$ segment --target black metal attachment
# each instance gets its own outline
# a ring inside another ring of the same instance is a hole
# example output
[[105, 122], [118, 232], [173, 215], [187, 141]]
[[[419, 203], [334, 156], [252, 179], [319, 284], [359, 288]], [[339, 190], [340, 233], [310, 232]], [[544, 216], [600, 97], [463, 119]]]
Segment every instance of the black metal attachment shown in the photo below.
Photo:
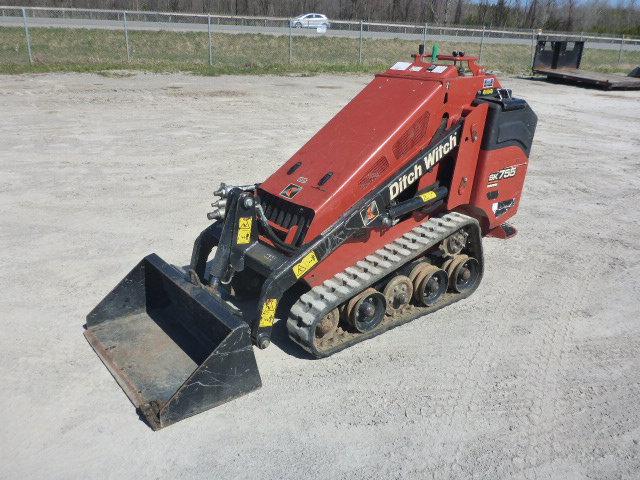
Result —
[[431, 207], [436, 203], [444, 199], [448, 193], [448, 189], [445, 187], [435, 185], [420, 192], [415, 196], [405, 201], [392, 206], [387, 210], [390, 217], [395, 219], [419, 209], [427, 207]]
[[161, 428], [255, 390], [262, 385], [251, 343], [249, 327], [240, 314], [201, 286], [194, 285], [183, 272], [165, 262], [153, 253], [144, 258], [96, 307], [87, 317], [85, 336], [137, 409], [141, 417], [154, 429]]
[[570, 40], [557, 38], [548, 37], [538, 39], [533, 60], [533, 71], [541, 68], [558, 69], [568, 68], [573, 69], [579, 69], [583, 53], [585, 41]]

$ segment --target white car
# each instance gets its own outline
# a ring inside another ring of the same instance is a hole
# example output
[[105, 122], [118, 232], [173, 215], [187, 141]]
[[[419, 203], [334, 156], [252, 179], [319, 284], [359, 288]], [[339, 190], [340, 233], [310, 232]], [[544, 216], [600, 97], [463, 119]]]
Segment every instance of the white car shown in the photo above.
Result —
[[328, 19], [325, 15], [314, 13], [308, 13], [296, 17], [290, 20], [290, 26], [296, 28], [315, 28], [322, 27], [329, 28], [330, 24]]

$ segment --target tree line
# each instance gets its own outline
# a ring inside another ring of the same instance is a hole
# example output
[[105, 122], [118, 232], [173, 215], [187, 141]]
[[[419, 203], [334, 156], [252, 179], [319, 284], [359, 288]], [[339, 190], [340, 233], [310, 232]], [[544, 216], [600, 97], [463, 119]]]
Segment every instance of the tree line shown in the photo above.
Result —
[[5, 0], [1, 3], [13, 5], [144, 10], [239, 15], [290, 17], [309, 12], [323, 13], [331, 19], [438, 24], [439, 25], [484, 26], [498, 28], [537, 29], [573, 32], [623, 34], [640, 36], [640, 0], [432, 0], [21, 0]]

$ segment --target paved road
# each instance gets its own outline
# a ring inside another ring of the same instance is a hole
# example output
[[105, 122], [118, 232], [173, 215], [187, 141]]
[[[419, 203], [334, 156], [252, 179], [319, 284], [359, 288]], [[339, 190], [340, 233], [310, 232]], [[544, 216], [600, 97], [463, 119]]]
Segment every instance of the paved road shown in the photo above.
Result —
[[[96, 19], [56, 18], [41, 18], [35, 17], [28, 20], [30, 26], [37, 27], [123, 29], [123, 19], [103, 20]], [[146, 21], [127, 21], [128, 29], [137, 30], [149, 30], [153, 31], [166, 30], [187, 32], [198, 31], [207, 31], [207, 22], [199, 23], [165, 22]], [[282, 26], [213, 24], [213, 30], [217, 32], [232, 33], [245, 33], [275, 35], [289, 35], [289, 26]], [[319, 33], [312, 29], [293, 29], [293, 34], [297, 36], [322, 36], [358, 38], [360, 34], [358, 24], [354, 22], [352, 30], [331, 28], [325, 33]], [[420, 41], [423, 37], [422, 33], [410, 33], [386, 31], [370, 31], [363, 34], [365, 38], [395, 38]], [[498, 44], [531, 45], [532, 38], [527, 35], [517, 38], [509, 38], [486, 35], [484, 42], [488, 44]], [[449, 42], [476, 43], [480, 42], [480, 36], [464, 35], [439, 35], [429, 34], [427, 39]], [[609, 43], [588, 41], [586, 47], [596, 49], [619, 50], [619, 43]], [[23, 17], [16, 17], [0, 16], [0, 26], [23, 26]], [[627, 43], [622, 46], [625, 51], [640, 51], [640, 40], [633, 44]]]

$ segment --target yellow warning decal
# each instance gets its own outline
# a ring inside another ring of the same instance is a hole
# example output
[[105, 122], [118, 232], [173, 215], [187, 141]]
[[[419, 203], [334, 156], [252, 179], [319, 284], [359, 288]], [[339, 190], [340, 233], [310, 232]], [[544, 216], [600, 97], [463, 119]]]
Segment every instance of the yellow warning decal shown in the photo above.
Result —
[[437, 197], [437, 193], [434, 191], [430, 191], [419, 195], [421, 196], [420, 197], [425, 203], [434, 199]]
[[494, 90], [495, 89], [483, 89], [482, 91], [482, 95], [488, 95], [493, 94]]
[[314, 251], [311, 251], [297, 264], [292, 269], [297, 279], [299, 279], [303, 276], [309, 271], [318, 263], [318, 259]]
[[259, 325], [259, 327], [272, 327], [275, 319], [275, 317], [278, 300], [274, 298], [275, 299], [267, 299], [264, 304], [262, 310]]
[[252, 217], [240, 217], [239, 221], [237, 237], [237, 244], [246, 244], [250, 243], [251, 237]]

